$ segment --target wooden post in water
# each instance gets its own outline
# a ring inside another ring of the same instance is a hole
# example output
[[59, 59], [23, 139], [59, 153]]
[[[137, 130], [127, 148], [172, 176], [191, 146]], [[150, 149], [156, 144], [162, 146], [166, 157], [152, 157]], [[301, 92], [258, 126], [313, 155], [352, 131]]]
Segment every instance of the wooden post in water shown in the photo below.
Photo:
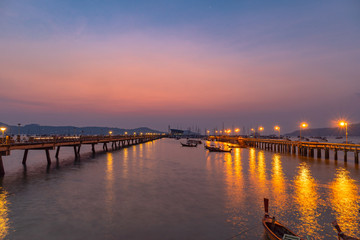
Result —
[[47, 164], [50, 165], [51, 165], [51, 160], [49, 152], [49, 149], [45, 149], [47, 160]]
[[347, 162], [347, 151], [348, 150], [344, 149], [344, 162]]
[[92, 145], [92, 153], [95, 154], [95, 146], [94, 148], [95, 144], [94, 143], [90, 144]]
[[28, 149], [25, 149], [22, 163], [24, 165], [26, 165], [27, 157], [28, 153]]
[[359, 158], [357, 148], [354, 152], [354, 157], [356, 165], [357, 164], [359, 163]]

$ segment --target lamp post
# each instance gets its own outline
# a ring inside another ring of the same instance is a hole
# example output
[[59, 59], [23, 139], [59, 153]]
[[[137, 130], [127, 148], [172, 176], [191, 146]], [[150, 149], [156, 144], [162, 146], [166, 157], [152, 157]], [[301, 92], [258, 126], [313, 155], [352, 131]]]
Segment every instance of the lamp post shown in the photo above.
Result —
[[347, 129], [348, 123], [344, 121], [340, 121], [339, 124], [340, 127], [345, 127], [346, 142], [347, 145], [348, 142], [348, 130]]
[[302, 138], [301, 137], [301, 129], [304, 128], [308, 127], [308, 124], [305, 122], [304, 122], [300, 124], [300, 142]]
[[7, 128], [5, 127], [1, 127], [0, 129], [2, 132], [2, 143], [4, 143], [4, 132], [5, 132]]
[[279, 132], [279, 140], [280, 138], [280, 127], [279, 126], [275, 126], [274, 129], [274, 130]]
[[261, 136], [261, 133], [264, 129], [265, 128], [261, 126], [258, 128], [259, 132], [259, 136]]
[[109, 137], [111, 137], [112, 133], [112, 131], [109, 131]]
[[235, 131], [236, 135], [239, 133], [240, 129], [238, 128], [236, 128]]

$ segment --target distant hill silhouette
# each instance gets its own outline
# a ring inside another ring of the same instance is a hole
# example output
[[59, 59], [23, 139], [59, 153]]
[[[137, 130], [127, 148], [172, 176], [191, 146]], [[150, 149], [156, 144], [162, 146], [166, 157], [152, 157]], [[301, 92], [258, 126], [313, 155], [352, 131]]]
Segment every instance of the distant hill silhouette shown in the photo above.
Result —
[[[302, 136], [319, 136], [317, 137], [324, 136], [345, 136], [345, 128], [335, 127], [337, 128], [321, 128], [309, 129], [305, 129], [301, 131]], [[360, 136], [360, 123], [356, 124], [350, 124], [348, 127], [348, 136]], [[296, 131], [287, 134], [285, 135], [292, 136], [299, 136], [300, 134], [300, 130], [296, 130]]]
[[13, 126], [0, 122], [0, 126], [4, 126], [7, 128], [6, 133], [8, 135], [17, 135], [20, 129], [20, 134], [33, 135], [108, 135], [111, 130], [113, 135], [121, 135], [126, 133], [131, 134], [135, 132], [137, 134], [144, 133], [163, 133], [163, 132], [145, 127], [143, 127], [132, 129], [113, 128], [107, 127], [85, 127], [63, 126], [43, 126], [36, 124], [30, 124], [23, 126], [17, 127], [19, 126]]

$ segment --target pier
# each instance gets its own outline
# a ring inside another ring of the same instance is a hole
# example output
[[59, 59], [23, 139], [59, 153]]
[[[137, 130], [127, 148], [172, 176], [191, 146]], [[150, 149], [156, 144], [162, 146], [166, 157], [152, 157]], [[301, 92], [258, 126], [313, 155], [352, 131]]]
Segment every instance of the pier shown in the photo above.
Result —
[[330, 153], [334, 153], [334, 160], [338, 160], [338, 152], [343, 152], [343, 158], [344, 162], [347, 162], [348, 154], [351, 153], [354, 155], [354, 160], [356, 164], [359, 164], [359, 157], [360, 145], [358, 144], [329, 143], [325, 142], [292, 141], [288, 140], [278, 139], [247, 138], [234, 136], [209, 136], [208, 139], [213, 140], [224, 142], [234, 143], [238, 143], [243, 146], [253, 147], [261, 149], [270, 151], [283, 153], [296, 154], [300, 156], [305, 156], [315, 158], [315, 157], [320, 158], [324, 155], [325, 160], [330, 158]]
[[4, 144], [0, 144], [0, 176], [4, 176], [5, 172], [2, 159], [2, 156], [6, 156], [10, 155], [12, 150], [24, 150], [22, 164], [26, 165], [29, 150], [44, 150], [46, 155], [47, 164], [50, 165], [51, 163], [50, 150], [56, 150], [55, 157], [58, 159], [61, 147], [71, 147], [74, 149], [74, 153], [75, 159], [80, 158], [80, 150], [82, 145], [92, 145], [91, 150], [95, 155], [95, 144], [102, 144], [103, 151], [109, 151], [109, 144], [112, 150], [116, 150], [125, 147], [143, 143], [150, 141], [156, 140], [164, 137], [164, 135], [154, 134], [149, 135], [145, 134], [146, 135], [132, 136], [125, 135], [113, 136], [67, 136], [45, 137], [35, 137], [29, 138], [29, 140], [25, 142], [10, 142], [8, 141]]

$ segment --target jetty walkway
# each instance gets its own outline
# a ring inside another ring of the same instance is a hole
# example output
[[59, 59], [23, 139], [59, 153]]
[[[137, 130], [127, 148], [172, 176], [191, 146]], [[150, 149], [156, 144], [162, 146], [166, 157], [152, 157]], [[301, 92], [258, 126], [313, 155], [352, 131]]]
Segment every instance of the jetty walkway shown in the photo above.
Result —
[[24, 150], [23, 160], [22, 163], [26, 166], [27, 156], [29, 150], [45, 150], [47, 163], [49, 165], [51, 164], [51, 160], [49, 150], [56, 150], [55, 158], [58, 158], [61, 147], [72, 147], [74, 150], [75, 159], [78, 159], [80, 156], [80, 150], [82, 145], [92, 145], [92, 152], [95, 153], [95, 144], [102, 144], [103, 150], [108, 152], [108, 144], [112, 144], [111, 145], [112, 150], [114, 150], [129, 146], [147, 142], [159, 139], [166, 135], [154, 134], [146, 134], [144, 135], [138, 135], [98, 136], [67, 136], [45, 137], [31, 137], [28, 141], [22, 142], [11, 142], [7, 141], [6, 143], [0, 145], [0, 176], [4, 176], [5, 172], [3, 165], [2, 156], [6, 156], [10, 155], [11, 151], [16, 150]]
[[293, 154], [297, 154], [301, 156], [305, 156], [314, 158], [316, 153], [317, 158], [321, 158], [323, 152], [325, 159], [329, 159], [330, 155], [330, 150], [334, 155], [334, 159], [338, 161], [338, 153], [339, 151], [343, 152], [343, 160], [347, 163], [348, 152], [352, 152], [354, 155], [355, 164], [359, 164], [359, 159], [360, 145], [358, 144], [329, 143], [325, 142], [296, 141], [292, 141], [284, 139], [273, 139], [251, 138], [246, 138], [234, 136], [209, 136], [208, 139], [213, 141], [213, 140], [225, 142], [236, 143], [240, 144], [242, 146], [247, 146], [277, 152]]

